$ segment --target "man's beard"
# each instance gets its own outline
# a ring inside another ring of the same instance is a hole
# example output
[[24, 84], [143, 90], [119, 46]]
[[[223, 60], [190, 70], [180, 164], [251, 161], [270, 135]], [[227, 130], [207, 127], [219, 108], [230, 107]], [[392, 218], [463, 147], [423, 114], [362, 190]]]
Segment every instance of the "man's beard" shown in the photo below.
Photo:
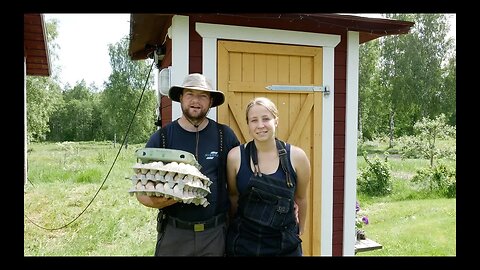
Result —
[[206, 116], [208, 114], [208, 110], [202, 110], [197, 114], [198, 113], [192, 114], [190, 112], [190, 107], [188, 106], [183, 108], [182, 109], [183, 113], [186, 118], [193, 122], [199, 122], [203, 120]]

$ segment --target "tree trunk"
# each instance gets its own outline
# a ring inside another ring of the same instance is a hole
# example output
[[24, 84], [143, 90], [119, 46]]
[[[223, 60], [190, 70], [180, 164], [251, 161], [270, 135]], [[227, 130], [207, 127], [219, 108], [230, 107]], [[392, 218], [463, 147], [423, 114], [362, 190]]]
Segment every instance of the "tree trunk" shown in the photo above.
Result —
[[389, 135], [389, 148], [391, 148], [393, 147], [394, 131], [394, 112], [392, 109], [390, 112], [390, 118]]

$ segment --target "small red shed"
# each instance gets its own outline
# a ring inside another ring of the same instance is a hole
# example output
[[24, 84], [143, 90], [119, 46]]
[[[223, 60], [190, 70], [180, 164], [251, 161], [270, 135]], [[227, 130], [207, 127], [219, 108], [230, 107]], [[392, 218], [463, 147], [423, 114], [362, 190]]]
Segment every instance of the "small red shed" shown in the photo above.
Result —
[[[277, 132], [279, 138], [303, 148], [310, 159], [312, 166], [312, 176], [308, 193], [309, 208], [306, 231], [302, 236], [304, 256], [354, 256], [355, 234], [355, 214], [357, 161], [357, 128], [359, 49], [360, 44], [383, 36], [409, 33], [412, 22], [336, 14], [260, 13], [248, 14], [237, 13], [233, 14], [221, 13], [210, 14], [186, 13], [181, 14], [131, 14], [129, 54], [133, 60], [146, 59], [149, 55], [153, 55], [159, 71], [159, 89], [164, 92], [171, 85], [180, 85], [187, 74], [197, 72], [205, 74], [226, 96], [225, 104], [211, 111], [209, 117], [229, 125], [235, 132], [242, 143], [250, 140], [244, 118], [244, 110], [248, 101], [255, 96], [267, 96], [278, 105], [280, 119]], [[166, 96], [161, 96], [162, 125], [181, 116], [179, 103], [173, 102]]]

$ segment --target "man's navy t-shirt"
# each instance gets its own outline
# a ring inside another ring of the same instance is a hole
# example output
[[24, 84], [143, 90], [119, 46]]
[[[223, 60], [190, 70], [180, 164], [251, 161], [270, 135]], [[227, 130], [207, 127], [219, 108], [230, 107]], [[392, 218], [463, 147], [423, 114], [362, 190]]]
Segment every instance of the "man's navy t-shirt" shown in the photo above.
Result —
[[[187, 221], [197, 221], [206, 220], [220, 213], [227, 211], [229, 206], [228, 195], [226, 191], [221, 192], [223, 198], [219, 200], [217, 197], [217, 192], [218, 186], [217, 182], [218, 174], [217, 168], [220, 164], [219, 155], [219, 133], [216, 122], [208, 118], [208, 124], [203, 130], [199, 131], [198, 154], [197, 160], [202, 167], [201, 172], [209, 178], [212, 182], [209, 188], [211, 192], [206, 198], [210, 204], [206, 208], [200, 205], [179, 203], [163, 208], [171, 216]], [[167, 143], [166, 148], [180, 150], [189, 152], [195, 155], [196, 145], [196, 132], [191, 132], [184, 129], [178, 124], [178, 119], [166, 125], [163, 129], [166, 129], [167, 139]], [[223, 138], [225, 148], [223, 152], [225, 162], [229, 150], [238, 145], [239, 141], [230, 127], [224, 125], [224, 131]], [[150, 138], [146, 145], [147, 148], [162, 148], [160, 130], [159, 128]], [[221, 204], [217, 210], [217, 201]], [[226, 187], [226, 182], [220, 186]], [[225, 177], [222, 181], [227, 181]]]

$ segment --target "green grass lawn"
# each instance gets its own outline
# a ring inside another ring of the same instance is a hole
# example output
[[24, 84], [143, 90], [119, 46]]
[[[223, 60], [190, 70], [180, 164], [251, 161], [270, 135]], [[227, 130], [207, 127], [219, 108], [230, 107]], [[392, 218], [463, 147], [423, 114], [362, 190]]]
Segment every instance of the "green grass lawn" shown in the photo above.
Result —
[[381, 244], [384, 248], [377, 250], [358, 253], [357, 256], [456, 256], [456, 199], [441, 199], [432, 199], [414, 200], [390, 202], [378, 202], [372, 203], [363, 210], [367, 213], [370, 221], [364, 228], [367, 237]]
[[[127, 192], [131, 186], [130, 180], [124, 179], [133, 173], [132, 167], [135, 161], [134, 150], [144, 145], [131, 145], [120, 153], [108, 179], [104, 180], [119, 149], [108, 143], [76, 143], [73, 147], [56, 144], [32, 144], [29, 149], [28, 161], [29, 171], [29, 182], [26, 186], [24, 196], [24, 256], [153, 256], [156, 239], [156, 210], [145, 207]], [[80, 213], [91, 203], [83, 214]], [[96, 194], [103, 182], [102, 189]]]
[[[363, 227], [367, 237], [381, 244], [383, 249], [357, 253], [357, 256], [456, 256], [456, 198], [442, 198], [437, 194], [419, 189], [411, 180], [418, 169], [429, 166], [429, 161], [424, 159], [401, 159], [399, 155], [392, 155], [387, 158], [391, 168], [392, 192], [388, 195], [380, 197], [373, 197], [358, 193], [356, 199], [360, 202], [362, 214], [367, 215], [369, 219], [369, 224]], [[386, 144], [370, 145], [369, 155], [384, 158], [383, 153], [386, 148]], [[363, 157], [358, 157], [357, 163], [358, 173], [367, 166]], [[442, 160], [441, 162], [450, 167], [456, 167], [456, 160]]]
[[[122, 149], [118, 156], [119, 144], [115, 149], [111, 143], [103, 142], [87, 142], [83, 143], [33, 143], [28, 146], [28, 175], [29, 181], [25, 187], [24, 200], [24, 256], [153, 256], [156, 239], [156, 210], [145, 207], [127, 192], [131, 186], [130, 180], [124, 179], [133, 175], [134, 151], [144, 145], [129, 145], [128, 149]], [[383, 245], [384, 249], [356, 254], [358, 256], [456, 256], [456, 199], [433, 198], [428, 194], [420, 192], [410, 185], [409, 180], [414, 173], [416, 168], [428, 163], [423, 160], [401, 160], [397, 158], [389, 158], [392, 164], [393, 193], [389, 196], [373, 198], [359, 194], [358, 199], [361, 204], [363, 212], [369, 216], [370, 224], [364, 227], [367, 237]], [[358, 157], [359, 170], [365, 166], [363, 157]], [[116, 157], [116, 162], [106, 180], [105, 179]]]

